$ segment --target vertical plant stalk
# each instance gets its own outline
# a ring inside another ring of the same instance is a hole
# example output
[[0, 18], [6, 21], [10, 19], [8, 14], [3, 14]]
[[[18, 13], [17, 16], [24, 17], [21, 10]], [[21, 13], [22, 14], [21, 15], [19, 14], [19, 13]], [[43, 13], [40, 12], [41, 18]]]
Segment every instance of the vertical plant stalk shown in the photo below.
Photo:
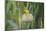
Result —
[[28, 1], [27, 4], [26, 9], [28, 9], [29, 3]]
[[[20, 12], [20, 7], [19, 9], [19, 27], [21, 30], [21, 23]], [[19, 6], [19, 1], [18, 4]]]

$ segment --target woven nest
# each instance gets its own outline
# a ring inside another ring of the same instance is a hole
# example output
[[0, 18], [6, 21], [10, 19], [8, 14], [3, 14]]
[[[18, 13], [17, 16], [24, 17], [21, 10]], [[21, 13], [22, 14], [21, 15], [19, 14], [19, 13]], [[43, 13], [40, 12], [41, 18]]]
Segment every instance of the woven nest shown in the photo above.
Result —
[[22, 21], [25, 22], [30, 22], [34, 19], [33, 18], [32, 14], [27, 15], [29, 16], [23, 15], [22, 17]]

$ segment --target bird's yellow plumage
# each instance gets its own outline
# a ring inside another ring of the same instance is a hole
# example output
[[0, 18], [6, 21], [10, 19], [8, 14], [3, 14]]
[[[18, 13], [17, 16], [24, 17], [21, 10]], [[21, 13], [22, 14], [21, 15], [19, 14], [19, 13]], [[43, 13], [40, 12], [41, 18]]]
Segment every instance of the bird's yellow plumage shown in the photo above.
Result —
[[28, 15], [29, 14], [29, 10], [25, 9], [24, 11], [25, 13], [23, 14]]

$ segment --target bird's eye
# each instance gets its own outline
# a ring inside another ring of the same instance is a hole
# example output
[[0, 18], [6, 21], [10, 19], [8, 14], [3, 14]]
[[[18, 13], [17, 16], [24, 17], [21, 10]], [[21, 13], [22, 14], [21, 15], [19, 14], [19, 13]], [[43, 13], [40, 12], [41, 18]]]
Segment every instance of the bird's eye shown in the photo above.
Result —
[[24, 13], [26, 13], [25, 11]]

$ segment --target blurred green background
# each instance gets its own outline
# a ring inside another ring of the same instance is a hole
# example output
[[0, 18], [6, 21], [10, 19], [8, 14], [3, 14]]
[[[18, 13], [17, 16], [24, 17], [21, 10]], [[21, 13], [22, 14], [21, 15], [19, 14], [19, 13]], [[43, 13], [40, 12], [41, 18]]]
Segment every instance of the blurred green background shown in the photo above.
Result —
[[[31, 14], [32, 12], [33, 18], [32, 24], [31, 24], [29, 29], [35, 29], [44, 28], [44, 3], [36, 2], [29, 2], [17, 1], [5, 1], [5, 30], [8, 31], [10, 31], [8, 30], [13, 28], [19, 29], [19, 12], [21, 17], [21, 15], [22, 15], [24, 11], [22, 11], [26, 8], [23, 7], [26, 7], [28, 5], [27, 9], [30, 11]], [[27, 5], [27, 3], [28, 3], [28, 4]], [[26, 27], [26, 26], [25, 25], [25, 27]], [[17, 27], [18, 28], [16, 28], [16, 27]], [[21, 29], [22, 29], [22, 28], [21, 27]]]

